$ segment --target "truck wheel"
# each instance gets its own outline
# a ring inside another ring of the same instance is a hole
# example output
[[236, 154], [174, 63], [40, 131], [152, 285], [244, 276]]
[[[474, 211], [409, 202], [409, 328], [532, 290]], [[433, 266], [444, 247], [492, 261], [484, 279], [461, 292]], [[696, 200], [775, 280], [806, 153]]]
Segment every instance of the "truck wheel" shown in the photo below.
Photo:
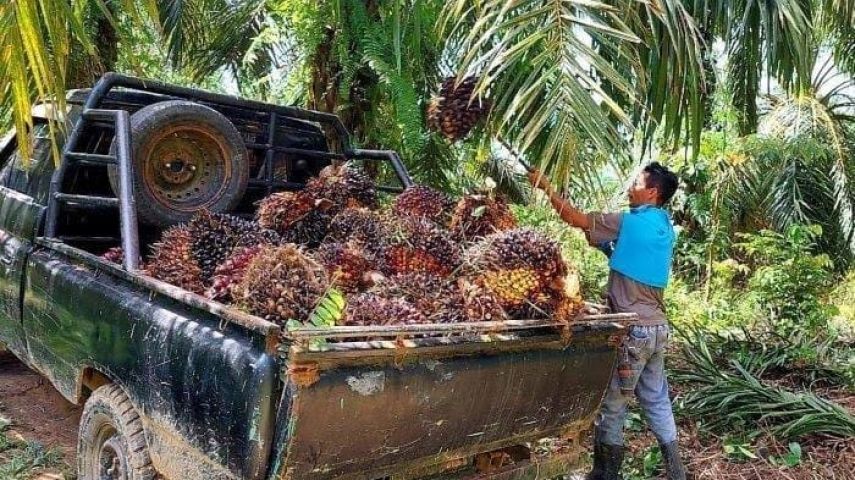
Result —
[[[238, 131], [227, 118], [212, 108], [190, 101], [165, 101], [146, 106], [131, 116], [131, 126], [134, 176], [133, 183], [139, 220], [151, 225], [162, 227], [189, 220], [197, 211], [204, 209], [214, 212], [223, 212], [233, 209], [244, 195], [249, 177], [249, 166], [245, 145]], [[108, 174], [114, 191], [118, 196], [118, 169], [112, 166]]]
[[152, 480], [157, 476], [150, 458], [141, 419], [123, 391], [117, 385], [104, 385], [96, 390], [86, 402], [80, 422], [77, 451], [78, 473], [79, 480]]

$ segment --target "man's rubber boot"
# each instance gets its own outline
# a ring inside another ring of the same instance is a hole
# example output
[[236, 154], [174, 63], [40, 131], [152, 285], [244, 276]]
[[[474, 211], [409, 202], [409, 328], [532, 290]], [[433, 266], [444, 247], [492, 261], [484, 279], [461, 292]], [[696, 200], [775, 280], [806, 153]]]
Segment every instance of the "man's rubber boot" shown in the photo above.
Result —
[[680, 456], [677, 441], [674, 441], [667, 444], [660, 444], [660, 448], [663, 456], [663, 460], [665, 465], [666, 477], [669, 480], [686, 480], [686, 472]]
[[596, 442], [594, 446], [594, 452], [593, 467], [590, 473], [586, 476], [586, 480], [622, 480], [620, 474], [620, 470], [624, 454], [624, 447], [612, 445], [604, 444]]

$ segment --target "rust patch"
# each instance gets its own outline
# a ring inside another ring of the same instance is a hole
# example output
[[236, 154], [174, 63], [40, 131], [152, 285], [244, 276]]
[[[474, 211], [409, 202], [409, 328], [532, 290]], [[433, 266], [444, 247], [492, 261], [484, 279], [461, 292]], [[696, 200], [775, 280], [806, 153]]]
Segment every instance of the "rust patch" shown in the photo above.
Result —
[[320, 372], [317, 363], [302, 363], [300, 364], [291, 364], [288, 369], [288, 374], [292, 382], [297, 386], [303, 388], [308, 387], [320, 380]]
[[622, 344], [623, 340], [623, 335], [613, 335], [609, 337], [608, 343], [609, 345], [614, 347], [618, 347]]

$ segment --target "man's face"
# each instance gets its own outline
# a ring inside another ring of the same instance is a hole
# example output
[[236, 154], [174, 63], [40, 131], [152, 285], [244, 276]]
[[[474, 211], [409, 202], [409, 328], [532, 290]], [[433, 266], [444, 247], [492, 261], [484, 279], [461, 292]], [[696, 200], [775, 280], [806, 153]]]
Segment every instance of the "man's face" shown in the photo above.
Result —
[[658, 192], [656, 188], [647, 188], [647, 173], [643, 172], [638, 175], [634, 182], [630, 187], [628, 191], [628, 198], [631, 207], [636, 207], [642, 205], [649, 204], [656, 205], [657, 203]]

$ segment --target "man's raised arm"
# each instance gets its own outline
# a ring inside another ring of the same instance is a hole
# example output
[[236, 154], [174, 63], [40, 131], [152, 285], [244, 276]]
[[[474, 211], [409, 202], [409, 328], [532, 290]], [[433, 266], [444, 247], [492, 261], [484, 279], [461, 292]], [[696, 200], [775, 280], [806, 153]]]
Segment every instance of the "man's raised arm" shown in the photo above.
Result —
[[532, 186], [541, 190], [548, 195], [550, 203], [564, 221], [573, 226], [582, 229], [586, 231], [590, 230], [590, 220], [588, 216], [555, 192], [548, 179], [539, 171], [535, 169], [528, 173], [528, 178]]

